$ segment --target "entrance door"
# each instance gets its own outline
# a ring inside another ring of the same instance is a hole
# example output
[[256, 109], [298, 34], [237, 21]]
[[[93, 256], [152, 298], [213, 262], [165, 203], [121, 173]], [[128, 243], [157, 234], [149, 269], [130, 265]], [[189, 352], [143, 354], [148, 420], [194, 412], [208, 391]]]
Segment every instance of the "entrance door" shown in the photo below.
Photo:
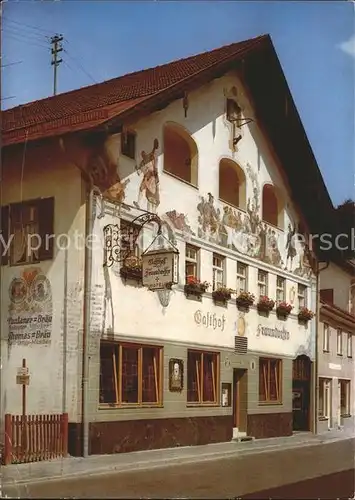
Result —
[[238, 429], [239, 432], [247, 432], [247, 369], [234, 369], [233, 374], [233, 419], [234, 427]]
[[292, 398], [293, 404], [293, 431], [310, 431], [310, 400], [311, 378], [311, 361], [307, 356], [303, 355], [296, 358], [293, 362]]

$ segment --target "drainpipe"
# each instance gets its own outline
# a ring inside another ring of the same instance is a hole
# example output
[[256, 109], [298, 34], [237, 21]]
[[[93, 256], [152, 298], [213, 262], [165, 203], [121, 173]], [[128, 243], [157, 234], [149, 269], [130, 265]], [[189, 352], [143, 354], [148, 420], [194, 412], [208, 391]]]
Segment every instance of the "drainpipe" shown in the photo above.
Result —
[[91, 293], [92, 271], [92, 249], [91, 244], [87, 244], [89, 238], [92, 239], [93, 225], [94, 193], [96, 193], [101, 197], [101, 191], [90, 182], [87, 190], [88, 195], [86, 203], [86, 217], [85, 242], [84, 299], [83, 339], [82, 378], [82, 435], [83, 439], [82, 452], [84, 458], [89, 457], [89, 430], [88, 407], [88, 391], [89, 369], [89, 342], [91, 306]]
[[314, 394], [314, 412], [313, 433], [316, 434], [318, 433], [318, 412], [319, 390], [319, 378], [318, 374], [319, 368], [319, 364], [318, 360], [319, 356], [319, 334], [320, 312], [320, 272], [324, 270], [328, 267], [330, 262], [328, 260], [323, 268], [319, 268], [319, 262], [317, 259], [316, 284], [316, 306], [315, 317], [316, 321], [315, 332], [315, 351], [314, 374], [315, 381], [314, 385], [315, 389]]

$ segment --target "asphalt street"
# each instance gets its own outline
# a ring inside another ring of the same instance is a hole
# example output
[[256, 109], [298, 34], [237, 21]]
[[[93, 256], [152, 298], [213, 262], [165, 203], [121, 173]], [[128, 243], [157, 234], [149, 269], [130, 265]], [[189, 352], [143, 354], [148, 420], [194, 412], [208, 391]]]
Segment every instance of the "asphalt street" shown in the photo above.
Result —
[[238, 457], [226, 457], [211, 461], [201, 462], [185, 465], [167, 464], [163, 467], [132, 472], [118, 472], [45, 482], [3, 487], [3, 494], [13, 497], [28, 498], [168, 498], [326, 498], [351, 498], [354, 490], [354, 440], [345, 440], [319, 445], [285, 450], [269, 451]]

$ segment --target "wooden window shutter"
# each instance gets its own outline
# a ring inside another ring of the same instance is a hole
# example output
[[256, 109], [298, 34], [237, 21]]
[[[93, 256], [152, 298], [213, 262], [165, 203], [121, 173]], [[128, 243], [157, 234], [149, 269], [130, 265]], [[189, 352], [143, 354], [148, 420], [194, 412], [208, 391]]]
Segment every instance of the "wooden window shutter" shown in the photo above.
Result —
[[1, 209], [1, 232], [2, 238], [0, 241], [0, 243], [1, 265], [7, 265], [9, 260], [9, 252], [8, 250], [5, 254], [4, 252], [9, 240], [9, 206], [2, 206]]
[[39, 230], [39, 234], [41, 238], [41, 246], [39, 250], [39, 260], [42, 261], [49, 260], [53, 259], [54, 241], [54, 237], [47, 239], [45, 236], [54, 235], [54, 197], [38, 200], [38, 210]]

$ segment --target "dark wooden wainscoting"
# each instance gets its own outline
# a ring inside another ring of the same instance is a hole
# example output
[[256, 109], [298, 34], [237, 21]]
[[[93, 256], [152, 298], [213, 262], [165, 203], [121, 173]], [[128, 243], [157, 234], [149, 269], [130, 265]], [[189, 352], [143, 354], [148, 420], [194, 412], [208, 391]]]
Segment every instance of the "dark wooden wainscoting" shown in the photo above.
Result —
[[[130, 452], [143, 450], [168, 448], [172, 447], [201, 445], [220, 442], [226, 442], [232, 440], [233, 426], [233, 416], [218, 416], [140, 420], [100, 422], [90, 423], [89, 454], [108, 454]], [[73, 456], [81, 456], [81, 424], [72, 424], [69, 434], [69, 453]]]
[[255, 439], [285, 436], [292, 436], [293, 413], [266, 413], [264, 414], [248, 414], [248, 435], [257, 438]]

